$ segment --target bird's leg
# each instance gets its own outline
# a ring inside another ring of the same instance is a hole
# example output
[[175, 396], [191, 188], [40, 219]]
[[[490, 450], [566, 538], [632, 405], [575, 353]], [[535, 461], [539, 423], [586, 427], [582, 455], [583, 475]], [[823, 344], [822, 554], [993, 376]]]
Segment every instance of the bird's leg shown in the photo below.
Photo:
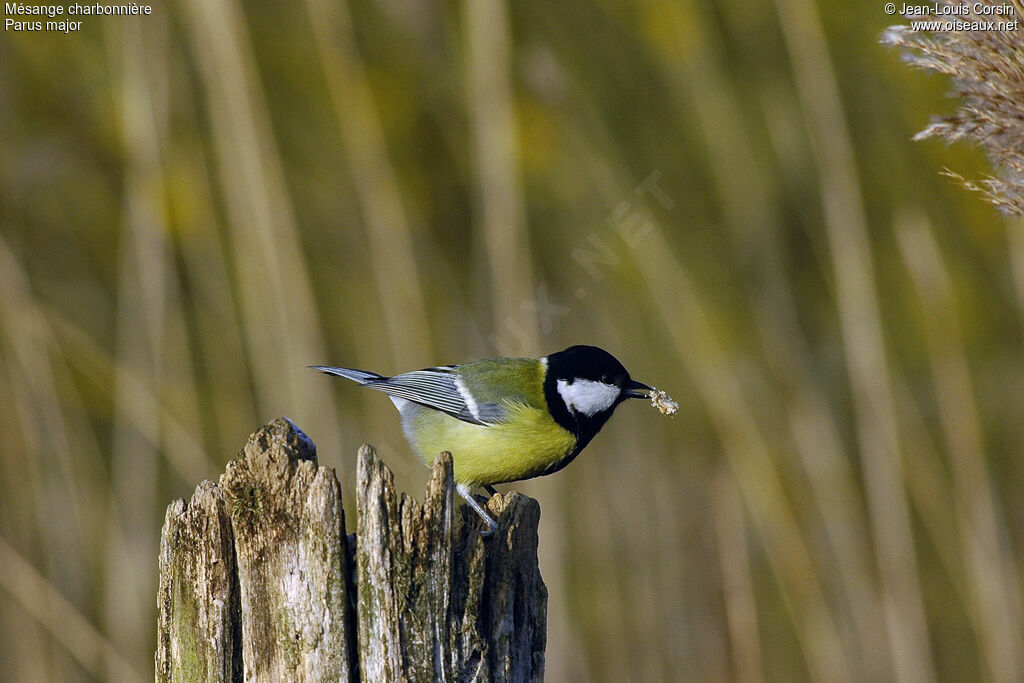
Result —
[[480, 505], [473, 497], [469, 486], [462, 484], [457, 484], [456, 489], [459, 494], [477, 513], [484, 521], [487, 526], [486, 530], [481, 531], [481, 535], [486, 537], [491, 535], [496, 531], [498, 527], [495, 521]]
[[491, 485], [484, 485], [483, 488], [487, 491], [490, 496], [494, 496], [499, 492]]

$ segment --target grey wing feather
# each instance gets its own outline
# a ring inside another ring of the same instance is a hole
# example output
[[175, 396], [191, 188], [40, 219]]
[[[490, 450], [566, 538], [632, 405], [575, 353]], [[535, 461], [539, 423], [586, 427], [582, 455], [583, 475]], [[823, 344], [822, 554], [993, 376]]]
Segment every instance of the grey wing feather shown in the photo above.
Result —
[[408, 372], [388, 378], [369, 372], [351, 369], [317, 366], [313, 368], [329, 374], [344, 377], [393, 396], [405, 399], [443, 412], [468, 423], [483, 425], [500, 421], [505, 412], [496, 404], [488, 403], [476, 408], [479, 419], [474, 414], [456, 383], [456, 376], [450, 367], [433, 368]]
[[336, 367], [322, 366], [308, 366], [311, 368], [319, 371], [325, 374], [343, 377], [357, 382], [366, 385], [372, 382], [387, 379], [379, 374], [362, 370]]
[[490, 402], [478, 404], [477, 413], [479, 420], [486, 424], [492, 424], [502, 422], [507, 418], [508, 412], [503, 406], [497, 403]]
[[429, 369], [404, 373], [390, 378], [383, 382], [371, 386], [386, 393], [432, 407], [457, 417], [467, 408], [466, 402], [460, 393], [451, 372]]

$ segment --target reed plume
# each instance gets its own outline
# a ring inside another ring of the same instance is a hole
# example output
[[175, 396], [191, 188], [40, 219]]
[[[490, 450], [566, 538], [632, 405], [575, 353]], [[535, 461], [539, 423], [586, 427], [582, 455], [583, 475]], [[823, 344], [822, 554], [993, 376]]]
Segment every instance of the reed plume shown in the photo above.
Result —
[[[917, 22], [889, 27], [883, 35], [882, 42], [902, 49], [905, 61], [916, 67], [948, 75], [952, 81], [952, 95], [960, 100], [959, 108], [952, 115], [936, 118], [913, 139], [941, 138], [951, 143], [965, 140], [981, 145], [996, 168], [995, 174], [976, 182], [947, 169], [945, 173], [1008, 213], [1024, 216], [1024, 65], [1024, 7], [1019, 0], [997, 4], [987, 1], [970, 4], [970, 14], [957, 16], [952, 20]], [[1012, 13], [1000, 14], [988, 13], [983, 7], [1012, 8]], [[975, 23], [986, 30], [954, 30]]]

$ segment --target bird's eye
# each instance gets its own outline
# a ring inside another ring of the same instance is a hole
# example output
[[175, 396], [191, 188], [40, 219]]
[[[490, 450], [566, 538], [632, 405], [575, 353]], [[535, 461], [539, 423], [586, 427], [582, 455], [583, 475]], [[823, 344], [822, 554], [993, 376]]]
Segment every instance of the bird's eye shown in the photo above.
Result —
[[614, 378], [610, 373], [605, 373], [601, 378], [601, 382], [605, 384], [611, 385], [615, 383]]

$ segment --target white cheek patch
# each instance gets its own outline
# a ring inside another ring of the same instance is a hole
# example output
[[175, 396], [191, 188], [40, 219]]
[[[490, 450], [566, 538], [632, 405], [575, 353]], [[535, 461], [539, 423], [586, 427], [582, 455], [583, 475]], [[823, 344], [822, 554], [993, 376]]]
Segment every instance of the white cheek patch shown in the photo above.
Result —
[[596, 414], [607, 410], [614, 405], [620, 394], [620, 389], [616, 386], [592, 380], [577, 379], [572, 383], [560, 378], [557, 382], [557, 390], [570, 412], [579, 413], [591, 417]]

